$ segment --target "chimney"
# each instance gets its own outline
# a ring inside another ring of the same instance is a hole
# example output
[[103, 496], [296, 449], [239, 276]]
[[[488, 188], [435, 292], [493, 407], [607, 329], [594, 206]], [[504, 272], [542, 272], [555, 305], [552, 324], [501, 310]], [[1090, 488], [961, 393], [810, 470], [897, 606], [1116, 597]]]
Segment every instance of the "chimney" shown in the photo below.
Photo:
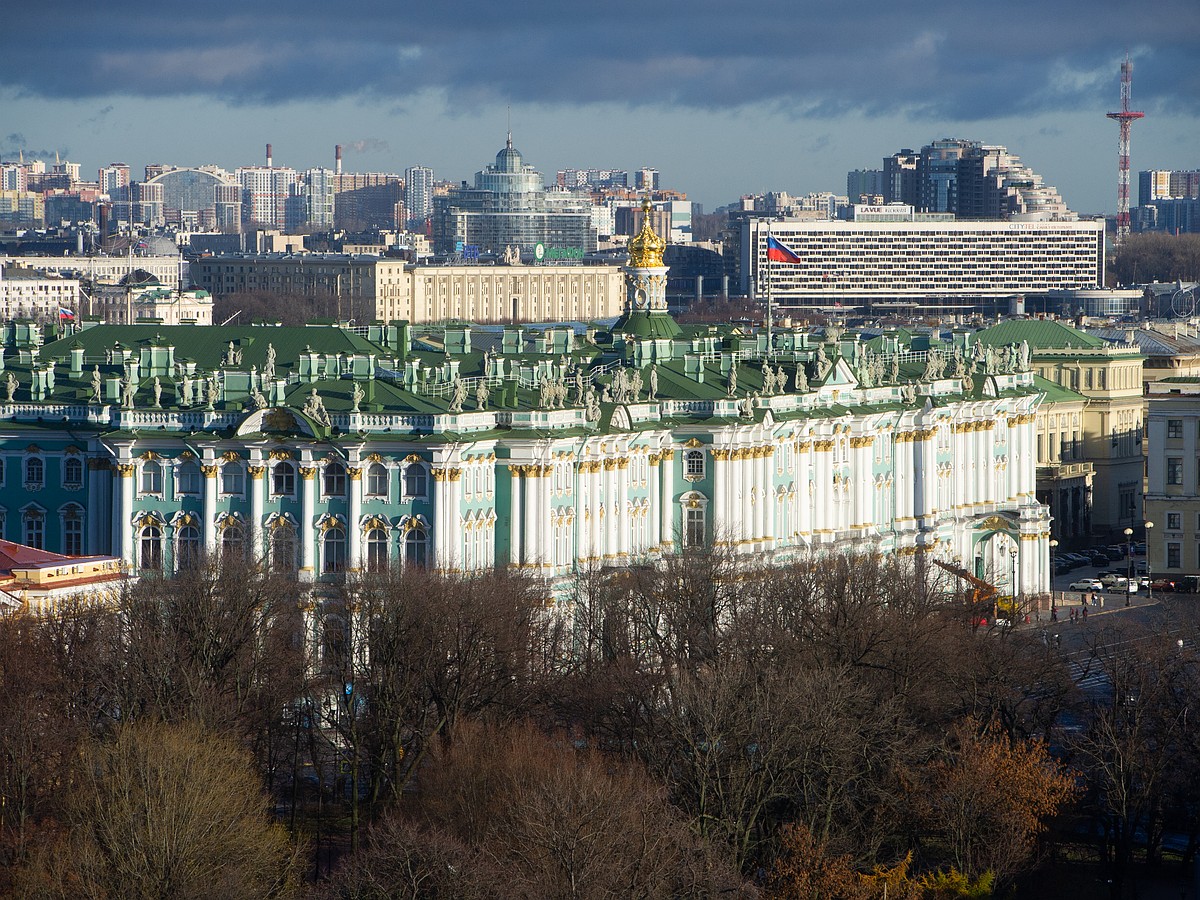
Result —
[[270, 169], [273, 165], [273, 161], [272, 146], [270, 143], [266, 143], [266, 166]]
[[342, 145], [335, 145], [335, 174], [340, 175], [342, 174]]

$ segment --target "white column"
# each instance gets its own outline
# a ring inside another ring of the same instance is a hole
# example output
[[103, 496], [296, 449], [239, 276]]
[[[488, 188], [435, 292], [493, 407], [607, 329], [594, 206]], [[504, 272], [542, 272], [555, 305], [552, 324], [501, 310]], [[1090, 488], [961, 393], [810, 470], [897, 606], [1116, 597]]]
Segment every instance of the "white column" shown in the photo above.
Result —
[[632, 533], [634, 524], [632, 512], [629, 507], [631, 494], [629, 461], [628, 457], [621, 457], [617, 462], [617, 467], [615, 475], [617, 484], [616, 494], [620, 515], [618, 522], [618, 543], [617, 552], [627, 558], [630, 554]]
[[649, 457], [649, 478], [648, 497], [650, 501], [648, 528], [648, 536], [649, 548], [656, 549], [662, 540], [661, 526], [662, 522], [660, 512], [661, 496], [660, 460], [657, 452], [652, 452]]
[[823, 439], [814, 442], [814, 450], [816, 481], [815, 499], [813, 513], [813, 534], [835, 530], [834, 513], [832, 506], [832, 458], [833, 440]]
[[361, 560], [362, 556], [362, 530], [360, 524], [362, 513], [362, 467], [347, 467], [349, 492], [347, 533], [347, 541], [348, 555], [347, 562], [349, 571], [356, 572], [362, 568]]
[[300, 466], [301, 480], [300, 542], [301, 546], [300, 574], [302, 579], [311, 580], [315, 577], [315, 531], [314, 526], [315, 504], [315, 484], [316, 468], [312, 466]]
[[251, 508], [248, 539], [252, 542], [252, 547], [256, 558], [264, 552], [264, 544], [262, 531], [264, 514], [263, 510], [264, 502], [263, 498], [265, 467], [257, 463], [253, 463], [248, 466]]
[[523, 553], [522, 564], [528, 566], [537, 565], [540, 559], [540, 547], [538, 543], [538, 503], [537, 492], [539, 465], [533, 464], [524, 467], [523, 488], [523, 502], [524, 521], [522, 547]]
[[510, 477], [510, 493], [511, 497], [510, 512], [510, 566], [519, 567], [523, 562], [523, 551], [522, 541], [523, 521], [522, 498], [522, 477], [524, 466], [513, 464], [508, 466]]
[[218, 484], [217, 479], [219, 468], [218, 464], [207, 464], [201, 466], [203, 478], [203, 519], [202, 526], [206, 552], [210, 556], [214, 556], [218, 548], [217, 539], [216, 520], [218, 492]]
[[713, 516], [712, 516], [714, 540], [725, 540], [730, 530], [730, 515], [727, 494], [728, 490], [730, 450], [715, 449], [710, 452], [712, 472]]
[[761, 535], [768, 549], [777, 531], [776, 522], [779, 506], [774, 489], [775, 461], [775, 449], [773, 444], [768, 444], [763, 446], [761, 462], [762, 478], [765, 494], [764, 498], [765, 502], [762, 531]]
[[131, 463], [117, 463], [116, 468], [118, 482], [115, 494], [118, 502], [114, 504], [113, 526], [114, 530], [112, 546], [119, 549], [120, 558], [125, 566], [131, 567], [135, 564], [134, 551], [134, 528], [131, 519], [133, 513], [135, 464]]
[[809, 493], [809, 485], [812, 479], [813, 465], [811, 450], [811, 441], [806, 440], [798, 444], [796, 452], [796, 487], [798, 502], [798, 524], [797, 531], [801, 534], [811, 537], [813, 526], [813, 509], [815, 502], [815, 495]]
[[675, 537], [673, 524], [675, 515], [674, 480], [674, 451], [670, 448], [665, 448], [662, 452], [660, 481], [662, 493], [659, 505], [661, 542], [669, 546], [673, 543]]
[[87, 491], [87, 505], [85, 513], [86, 529], [86, 543], [84, 547], [84, 553], [90, 555], [98, 555], [101, 551], [101, 544], [100, 537], [102, 524], [98, 513], [103, 507], [100, 487], [102, 474], [107, 468], [104, 460], [88, 458], [86, 465]]

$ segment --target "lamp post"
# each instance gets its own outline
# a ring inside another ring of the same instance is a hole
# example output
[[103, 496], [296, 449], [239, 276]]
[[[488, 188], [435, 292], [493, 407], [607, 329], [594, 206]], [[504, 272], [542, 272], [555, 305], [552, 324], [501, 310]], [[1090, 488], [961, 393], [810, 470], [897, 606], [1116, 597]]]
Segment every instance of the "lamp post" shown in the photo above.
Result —
[[1050, 589], [1052, 605], [1051, 609], [1053, 614], [1056, 608], [1054, 590], [1053, 587], [1053, 580], [1056, 570], [1055, 560], [1056, 556], [1056, 549], [1059, 543], [1056, 539], [1051, 539], [1049, 542], [1051, 570], [1050, 577]]
[[1017, 600], [1018, 586], [1017, 568], [1019, 550], [1017, 546], [1013, 546], [1010, 551], [1010, 555], [1012, 560], [1012, 584], [1009, 617], [1010, 627], [1015, 626], [1018, 610]]
[[1133, 576], [1133, 548], [1132, 543], [1133, 529], [1128, 527], [1123, 530], [1127, 540], [1127, 579], [1125, 597], [1125, 606], [1130, 607], [1130, 581]]
[[1150, 557], [1150, 537], [1151, 529], [1155, 526], [1151, 520], [1144, 523], [1145, 531], [1146, 551], [1147, 589], [1147, 595], [1148, 599], [1152, 599], [1152, 589], [1150, 586], [1152, 581]]

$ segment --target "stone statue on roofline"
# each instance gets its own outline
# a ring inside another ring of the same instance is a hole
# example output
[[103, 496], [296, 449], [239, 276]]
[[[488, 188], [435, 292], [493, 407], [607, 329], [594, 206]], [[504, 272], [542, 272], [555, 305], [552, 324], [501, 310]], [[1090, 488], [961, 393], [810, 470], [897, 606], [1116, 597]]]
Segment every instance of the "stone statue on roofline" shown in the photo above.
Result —
[[153, 388], [154, 408], [161, 408], [161, 402], [162, 386], [160, 377], [155, 376], [153, 383]]
[[122, 399], [121, 404], [123, 409], [133, 409], [135, 406], [135, 401], [136, 385], [131, 377], [127, 376], [121, 381], [121, 395]]
[[193, 404], [193, 383], [191, 375], [185, 371], [183, 376], [181, 388], [180, 401], [182, 406], [189, 407]]
[[256, 410], [260, 410], [264, 409], [269, 405], [266, 396], [257, 387], [251, 394], [252, 401]]
[[102, 378], [99, 371], [98, 365], [96, 365], [91, 376], [91, 384], [92, 402], [99, 405], [102, 401], [103, 391], [103, 385]]
[[263, 376], [264, 380], [269, 380], [273, 379], [275, 374], [276, 352], [272, 344], [268, 343], [266, 355], [266, 359], [263, 369]]
[[805, 369], [805, 364], [798, 361], [794, 378], [794, 392], [801, 393], [809, 391], [809, 385]]
[[318, 394], [316, 387], [311, 389], [310, 394], [305, 403], [303, 409], [305, 415], [322, 425], [327, 426], [331, 425], [331, 419], [324, 405], [323, 400]]
[[18, 385], [17, 380], [11, 372], [7, 373], [5, 386], [7, 395], [7, 402], [11, 404], [14, 402], [15, 395]]
[[456, 377], [453, 383], [452, 395], [449, 410], [451, 412], [457, 413], [462, 411], [462, 407], [467, 395], [467, 387], [464, 381], [460, 378]]
[[648, 400], [653, 401], [657, 401], [658, 383], [657, 366], [651, 365], [649, 380], [649, 387]]
[[478, 382], [475, 394], [476, 410], [486, 410], [490, 392], [485, 380], [481, 378]]
[[732, 397], [736, 395], [738, 383], [737, 368], [737, 359], [731, 361], [731, 365], [727, 377], [727, 396]]
[[359, 412], [361, 403], [365, 397], [365, 392], [362, 387], [358, 382], [355, 382], [353, 387], [352, 398], [352, 412]]

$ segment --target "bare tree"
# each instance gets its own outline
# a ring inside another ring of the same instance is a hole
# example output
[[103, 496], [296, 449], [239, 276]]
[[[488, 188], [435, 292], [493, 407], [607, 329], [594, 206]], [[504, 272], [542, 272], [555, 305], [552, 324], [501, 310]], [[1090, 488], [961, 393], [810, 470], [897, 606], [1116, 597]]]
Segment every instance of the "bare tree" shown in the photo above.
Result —
[[94, 741], [85, 746], [67, 805], [68, 833], [56, 844], [43, 847], [18, 888], [25, 897], [283, 898], [296, 896], [300, 870], [297, 851], [283, 828], [270, 822], [267, 802], [246, 753], [233, 742], [195, 725], [170, 725], [148, 721], [122, 726], [111, 741]]

